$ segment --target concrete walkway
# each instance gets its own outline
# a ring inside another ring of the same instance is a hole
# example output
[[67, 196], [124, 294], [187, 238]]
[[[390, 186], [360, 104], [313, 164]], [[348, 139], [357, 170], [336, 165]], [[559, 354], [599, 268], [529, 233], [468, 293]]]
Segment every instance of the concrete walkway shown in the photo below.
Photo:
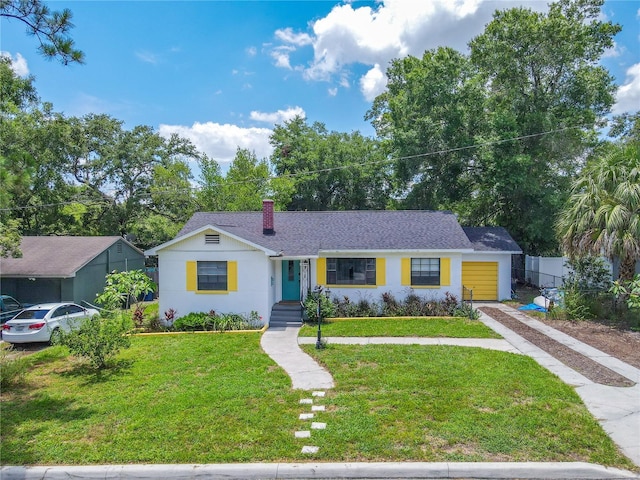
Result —
[[292, 379], [292, 385], [293, 389], [312, 390], [330, 389], [334, 387], [334, 382], [332, 376], [314, 360], [300, 349], [298, 345], [298, 332], [300, 327], [271, 327], [262, 335], [261, 344], [264, 351], [277, 363], [281, 366]]
[[[464, 338], [438, 338], [416, 337], [322, 337], [329, 344], [363, 345], [374, 344], [418, 345], [447, 345], [454, 346], [475, 347], [515, 353], [522, 353], [506, 340], [498, 339]], [[316, 338], [309, 337], [298, 337], [298, 344], [316, 344]]]

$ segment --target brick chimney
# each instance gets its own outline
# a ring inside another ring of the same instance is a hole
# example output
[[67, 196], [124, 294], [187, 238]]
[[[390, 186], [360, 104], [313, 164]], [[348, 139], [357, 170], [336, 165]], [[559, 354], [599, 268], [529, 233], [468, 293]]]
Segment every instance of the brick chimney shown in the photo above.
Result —
[[266, 198], [263, 202], [263, 235], [275, 235], [274, 224], [274, 201]]

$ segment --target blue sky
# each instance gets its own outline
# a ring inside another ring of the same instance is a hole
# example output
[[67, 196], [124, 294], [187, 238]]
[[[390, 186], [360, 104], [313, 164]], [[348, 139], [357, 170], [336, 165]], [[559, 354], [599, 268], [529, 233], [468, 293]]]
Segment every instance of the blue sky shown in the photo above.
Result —
[[[42, 58], [37, 52], [37, 39], [26, 35], [23, 23], [0, 19], [0, 51], [14, 59], [14, 69], [21, 74], [33, 75], [39, 96], [67, 115], [79, 116], [89, 113], [105, 113], [124, 121], [127, 129], [144, 123], [165, 135], [175, 132], [192, 140], [197, 147], [226, 167], [238, 147], [253, 149], [260, 159], [271, 154], [268, 137], [274, 125], [301, 113], [311, 122], [320, 121], [333, 130], [374, 135], [373, 127], [363, 119], [375, 95], [384, 90], [386, 66], [391, 59], [446, 45], [465, 51], [468, 40], [481, 33], [494, 10], [519, 5], [545, 11], [546, 1], [476, 0], [386, 0], [382, 2], [268, 1], [46, 1], [52, 10], [71, 9], [73, 16], [72, 36], [86, 56], [86, 64], [66, 66]], [[616, 39], [616, 46], [602, 59], [620, 87], [615, 113], [638, 111], [640, 107], [640, 0], [607, 0], [602, 15], [624, 27]]]

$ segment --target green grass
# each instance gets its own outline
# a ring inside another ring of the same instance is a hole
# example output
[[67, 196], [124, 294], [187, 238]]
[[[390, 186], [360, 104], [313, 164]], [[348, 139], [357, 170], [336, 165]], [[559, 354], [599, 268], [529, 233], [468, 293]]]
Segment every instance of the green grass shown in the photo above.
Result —
[[[260, 350], [258, 333], [134, 337], [132, 348], [122, 353], [113, 368], [99, 374], [67, 356], [61, 347], [49, 348], [27, 357], [31, 368], [21, 388], [1, 392], [1, 464], [205, 463], [266, 461], [586, 461], [633, 469], [578, 399], [574, 391], [528, 357], [472, 348], [379, 345], [375, 346], [329, 346], [326, 350], [305, 349], [330, 369], [338, 385], [323, 399], [328, 411], [318, 413], [314, 420], [328, 423], [325, 431], [314, 431], [312, 441], [293, 437], [296, 430], [309, 428], [309, 422], [299, 420], [297, 415], [310, 409], [297, 403], [310, 393], [291, 390], [289, 378]], [[312, 458], [299, 453], [304, 444], [318, 445], [321, 451]]]
[[[415, 337], [442, 337], [465, 338], [502, 338], [481, 322], [462, 318], [415, 317], [409, 318], [376, 318], [363, 318], [325, 322], [321, 326], [323, 336], [331, 336], [342, 337], [349, 336], [360, 337], [364, 336]], [[299, 336], [315, 336], [317, 331], [317, 325], [311, 324], [302, 326]]]
[[29, 357], [34, 366], [22, 389], [2, 394], [1, 452], [3, 464], [81, 464], [108, 463], [190, 463], [268, 461], [293, 458], [299, 449], [293, 437], [297, 420], [299, 393], [290, 390], [290, 380], [259, 347], [260, 334], [195, 335], [134, 337], [132, 348], [122, 353], [115, 368], [101, 373], [91, 372], [84, 365], [69, 361], [62, 347], [51, 348]]
[[306, 344], [304, 350], [327, 366], [334, 376], [337, 388], [327, 396], [328, 413], [323, 414], [328, 423], [327, 429], [318, 433], [314, 444], [322, 445], [319, 460], [367, 461], [584, 461], [633, 469], [633, 465], [621, 455], [573, 390], [528, 357], [501, 352], [460, 347], [375, 345], [360, 346], [332, 345], [320, 351]]

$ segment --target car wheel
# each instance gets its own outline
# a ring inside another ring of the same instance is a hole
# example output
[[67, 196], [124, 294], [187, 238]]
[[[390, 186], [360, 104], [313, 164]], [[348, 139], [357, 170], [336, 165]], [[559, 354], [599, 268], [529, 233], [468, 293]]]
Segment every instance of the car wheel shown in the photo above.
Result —
[[51, 334], [50, 341], [49, 340], [50, 345], [54, 345], [59, 344], [62, 336], [61, 333], [60, 328], [55, 328]]

